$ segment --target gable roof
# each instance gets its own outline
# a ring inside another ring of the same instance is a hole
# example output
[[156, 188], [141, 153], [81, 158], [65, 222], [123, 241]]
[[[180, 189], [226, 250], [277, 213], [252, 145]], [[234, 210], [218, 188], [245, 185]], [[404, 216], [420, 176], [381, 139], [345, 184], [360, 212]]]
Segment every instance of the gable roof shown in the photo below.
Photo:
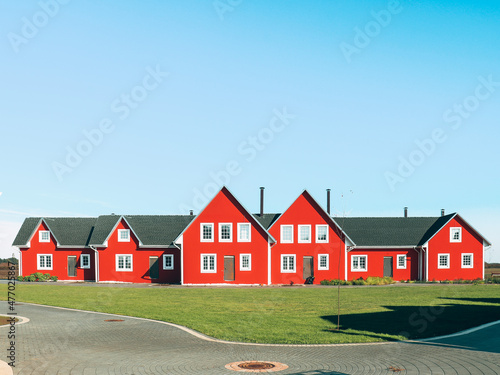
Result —
[[366, 247], [395, 247], [399, 246], [404, 247], [408, 247], [421, 246], [426, 242], [455, 216], [455, 214], [450, 214], [442, 217], [354, 217], [338, 218], [334, 219], [351, 237], [357, 246]]
[[260, 214], [253, 214], [254, 218], [267, 230], [281, 215], [280, 213], [264, 213], [261, 217]]
[[351, 243], [355, 244], [351, 237], [343, 230], [340, 226], [326, 211], [308, 191], [305, 188], [303, 191], [283, 213], [274, 218], [270, 224], [269, 228], [273, 226], [281, 217], [285, 213], [289, 210], [301, 196], [303, 196], [313, 202], [311, 203], [316, 206], [315, 209], [327, 219], [325, 220], [330, 220], [330, 223], [340, 231]]
[[[272, 235], [268, 232], [266, 227], [257, 219], [257, 217], [250, 213], [239, 201], [225, 185], [217, 193], [207, 204], [200, 212], [197, 216], [201, 215], [210, 204], [215, 197], [221, 193], [230, 195], [229, 196], [237, 202], [237, 204], [241, 206], [242, 210], [248, 214], [250, 219], [252, 219], [256, 225], [262, 229], [267, 235], [269, 240], [270, 238], [274, 244], [276, 241]], [[191, 225], [194, 221], [193, 219], [182, 231], [175, 239], [174, 242], [178, 243], [179, 239], [184, 233]]]
[[188, 225], [194, 219], [194, 215], [126, 215], [122, 216], [118, 215], [104, 215], [98, 217], [90, 242], [91, 246], [105, 246], [106, 242], [120, 221], [125, 220], [139, 241], [141, 247], [154, 246], [170, 246], [177, 237]]
[[26, 247], [37, 229], [42, 222], [45, 223], [54, 238], [56, 239], [58, 247], [83, 247], [88, 246], [89, 241], [96, 219], [94, 218], [42, 218], [26, 218], [21, 227], [13, 243], [13, 246], [22, 247]]

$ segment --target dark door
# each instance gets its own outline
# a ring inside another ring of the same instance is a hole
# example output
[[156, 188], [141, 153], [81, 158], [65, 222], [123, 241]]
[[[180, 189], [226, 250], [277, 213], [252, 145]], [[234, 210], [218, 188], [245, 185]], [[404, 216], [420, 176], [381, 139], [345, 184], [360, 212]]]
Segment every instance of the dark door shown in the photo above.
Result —
[[393, 277], [393, 258], [391, 257], [384, 257], [384, 265], [383, 276], [386, 277]]
[[234, 281], [235, 279], [235, 257], [233, 256], [225, 256], [224, 259], [224, 280], [227, 281]]
[[310, 277], [314, 276], [314, 258], [311, 256], [304, 256], [303, 259], [303, 276], [304, 280]]
[[149, 258], [149, 275], [151, 279], [158, 279], [159, 277], [159, 266], [158, 257], [156, 256], [152, 256], [150, 257]]
[[67, 266], [68, 272], [68, 276], [71, 277], [76, 277], [76, 256], [68, 256], [68, 268]]

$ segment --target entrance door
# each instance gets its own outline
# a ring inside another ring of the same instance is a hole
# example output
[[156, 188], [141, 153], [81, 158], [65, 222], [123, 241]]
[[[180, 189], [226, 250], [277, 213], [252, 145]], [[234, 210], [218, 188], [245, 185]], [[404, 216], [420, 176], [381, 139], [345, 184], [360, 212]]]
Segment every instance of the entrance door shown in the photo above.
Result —
[[156, 256], [150, 256], [149, 259], [149, 275], [151, 279], [158, 279], [159, 277], [159, 266], [158, 257]]
[[234, 281], [235, 279], [235, 257], [233, 256], [225, 256], [224, 259], [224, 281]]
[[67, 265], [68, 275], [70, 277], [76, 277], [76, 256], [69, 256], [67, 257], [68, 267]]
[[304, 280], [308, 278], [309, 277], [314, 276], [314, 258], [311, 256], [304, 256], [303, 259], [303, 276]]
[[393, 277], [393, 257], [384, 257], [384, 263], [383, 276], [386, 277]]

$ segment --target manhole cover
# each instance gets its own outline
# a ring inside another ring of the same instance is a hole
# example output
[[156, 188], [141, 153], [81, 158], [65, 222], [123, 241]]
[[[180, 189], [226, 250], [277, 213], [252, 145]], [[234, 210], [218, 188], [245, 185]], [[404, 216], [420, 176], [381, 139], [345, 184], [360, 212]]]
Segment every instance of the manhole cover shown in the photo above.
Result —
[[234, 362], [224, 366], [228, 369], [236, 371], [245, 372], [272, 372], [281, 371], [288, 368], [288, 366], [284, 364], [276, 362], [264, 361], [242, 361], [238, 362]]
[[117, 319], [107, 319], [109, 320], [105, 320], [105, 322], [122, 322], [125, 320]]

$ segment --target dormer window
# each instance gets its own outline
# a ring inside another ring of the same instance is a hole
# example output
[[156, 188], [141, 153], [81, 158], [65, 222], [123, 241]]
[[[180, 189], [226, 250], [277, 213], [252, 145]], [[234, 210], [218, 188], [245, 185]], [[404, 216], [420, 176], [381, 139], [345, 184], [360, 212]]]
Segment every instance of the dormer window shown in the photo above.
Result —
[[118, 232], [118, 242], [130, 242], [130, 230], [128, 229], [119, 229]]
[[42, 230], [44, 231], [39, 231], [39, 242], [43, 242], [47, 243], [50, 242], [50, 232], [48, 231]]
[[450, 242], [462, 242], [462, 235], [461, 237], [462, 232], [462, 228], [460, 227], [453, 227], [451, 228], [450, 229]]

